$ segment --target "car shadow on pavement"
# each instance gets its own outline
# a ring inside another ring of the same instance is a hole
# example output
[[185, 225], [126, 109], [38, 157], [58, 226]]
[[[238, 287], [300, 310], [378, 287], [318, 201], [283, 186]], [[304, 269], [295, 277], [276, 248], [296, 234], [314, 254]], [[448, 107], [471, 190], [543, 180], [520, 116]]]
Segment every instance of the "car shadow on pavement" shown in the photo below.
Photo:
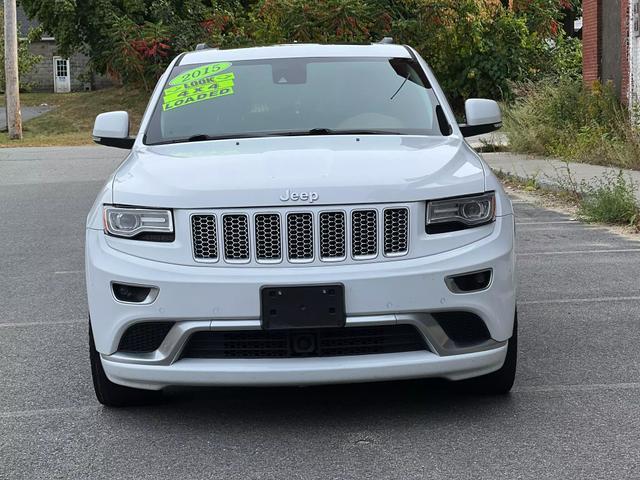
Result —
[[227, 422], [240, 418], [245, 425], [249, 422], [298, 422], [302, 425], [328, 421], [355, 419], [359, 424], [365, 417], [370, 419], [391, 414], [395, 416], [426, 413], [434, 417], [450, 414], [455, 410], [464, 415], [472, 415], [476, 409], [486, 410], [503, 409], [513, 402], [513, 396], [488, 396], [465, 393], [456, 384], [442, 380], [429, 379], [358, 384], [298, 387], [243, 387], [197, 388], [171, 388], [166, 391], [161, 403], [141, 409], [159, 414], [166, 419], [173, 417], [177, 420], [190, 417], [193, 422], [202, 421], [206, 423], [222, 419]]

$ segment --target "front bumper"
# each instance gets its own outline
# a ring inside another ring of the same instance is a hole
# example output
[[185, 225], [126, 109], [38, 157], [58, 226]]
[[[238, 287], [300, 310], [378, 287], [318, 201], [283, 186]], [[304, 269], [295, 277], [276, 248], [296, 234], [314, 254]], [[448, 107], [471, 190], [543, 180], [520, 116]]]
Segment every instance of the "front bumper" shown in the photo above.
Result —
[[343, 357], [287, 359], [245, 359], [223, 360], [183, 359], [171, 365], [152, 365], [124, 363], [110, 360], [108, 356], [102, 356], [103, 367], [109, 379], [116, 383], [136, 388], [157, 390], [169, 385], [212, 386], [247, 386], [311, 385], [316, 384], [368, 382], [433, 377], [439, 377], [456, 380], [488, 374], [500, 368], [506, 358], [507, 346], [503, 345], [490, 350], [447, 357], [442, 357], [430, 352], [413, 352]]
[[[506, 355], [506, 342], [512, 334], [515, 303], [513, 236], [513, 216], [497, 217], [493, 233], [479, 241], [451, 251], [425, 257], [380, 263], [340, 265], [322, 267], [232, 268], [175, 265], [144, 259], [117, 251], [108, 246], [101, 231], [87, 229], [86, 254], [87, 288], [92, 327], [97, 349], [101, 354], [106, 374], [115, 383], [154, 390], [169, 385], [269, 385], [356, 382], [426, 377], [442, 377], [456, 380], [485, 374], [500, 368]], [[469, 311], [484, 319], [493, 342], [480, 351], [470, 351], [452, 355], [429, 343], [434, 353], [427, 351], [325, 358], [209, 360], [201, 359], [180, 359], [176, 354], [187, 336], [174, 333], [175, 339], [167, 338], [159, 350], [152, 354], [124, 355], [116, 352], [120, 337], [131, 324], [147, 320], [171, 320], [182, 326], [197, 325], [197, 329], [260, 329], [260, 288], [266, 285], [326, 284], [338, 282], [345, 285], [348, 325], [385, 322], [414, 323], [427, 336], [430, 312], [447, 311]], [[476, 293], [454, 294], [445, 286], [445, 276], [485, 269], [493, 268], [493, 281], [488, 289]], [[146, 305], [122, 304], [113, 298], [110, 285], [112, 281], [157, 286], [160, 292], [154, 302]]]

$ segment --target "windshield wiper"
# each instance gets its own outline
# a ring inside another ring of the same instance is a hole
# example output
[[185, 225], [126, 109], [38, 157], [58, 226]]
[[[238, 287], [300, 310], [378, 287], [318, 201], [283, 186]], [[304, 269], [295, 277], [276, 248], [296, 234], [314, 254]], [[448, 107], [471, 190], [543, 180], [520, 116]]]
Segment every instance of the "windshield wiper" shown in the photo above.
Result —
[[234, 134], [217, 135], [199, 134], [195, 134], [188, 137], [172, 139], [156, 142], [148, 145], [160, 145], [180, 143], [195, 142], [213, 140], [240, 139], [238, 138], [252, 138], [268, 136], [272, 134], [255, 133], [239, 134]]
[[196, 134], [191, 136], [186, 139], [186, 142], [204, 141], [213, 139], [213, 137], [207, 134]]
[[328, 128], [314, 128], [305, 132], [289, 132], [285, 135], [352, 135], [400, 135], [403, 133], [388, 130], [376, 129], [367, 130], [365, 129], [337, 130], [332, 129]]
[[206, 141], [215, 140], [222, 140], [246, 138], [274, 137], [281, 136], [299, 136], [334, 135], [403, 135], [402, 133], [388, 130], [337, 130], [326, 128], [315, 128], [310, 130], [292, 131], [277, 132], [279, 131], [268, 132], [238, 133], [233, 134], [215, 135], [210, 135], [201, 133], [182, 138], [170, 139], [150, 144], [148, 145], [161, 145], [181, 143]]

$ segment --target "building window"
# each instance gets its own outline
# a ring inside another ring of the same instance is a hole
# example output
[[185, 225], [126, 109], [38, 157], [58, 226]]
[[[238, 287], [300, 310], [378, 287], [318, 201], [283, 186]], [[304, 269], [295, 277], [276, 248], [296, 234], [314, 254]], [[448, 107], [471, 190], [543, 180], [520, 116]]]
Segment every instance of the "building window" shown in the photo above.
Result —
[[68, 60], [66, 59], [56, 59], [56, 76], [61, 77], [67, 77], [68, 75]]

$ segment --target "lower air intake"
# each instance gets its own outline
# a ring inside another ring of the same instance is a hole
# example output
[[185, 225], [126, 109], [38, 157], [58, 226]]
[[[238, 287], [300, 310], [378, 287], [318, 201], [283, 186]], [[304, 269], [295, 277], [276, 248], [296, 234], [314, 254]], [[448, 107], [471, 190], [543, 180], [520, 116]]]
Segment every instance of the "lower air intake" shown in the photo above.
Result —
[[118, 351], [132, 353], [142, 353], [155, 351], [159, 347], [173, 325], [173, 322], [141, 322], [133, 325], [128, 328], [122, 336], [118, 347]]
[[390, 325], [388, 326], [325, 328], [298, 330], [278, 330], [274, 331], [260, 330], [227, 332], [223, 331], [202, 331], [194, 333], [189, 339], [181, 358], [283, 358], [306, 357], [325, 357], [393, 353], [415, 351], [427, 351], [428, 348], [421, 334], [412, 325]]
[[459, 347], [470, 346], [484, 342], [491, 338], [490, 334], [484, 321], [477, 315], [469, 312], [457, 311], [452, 312], [441, 312], [432, 314], [447, 336]]

